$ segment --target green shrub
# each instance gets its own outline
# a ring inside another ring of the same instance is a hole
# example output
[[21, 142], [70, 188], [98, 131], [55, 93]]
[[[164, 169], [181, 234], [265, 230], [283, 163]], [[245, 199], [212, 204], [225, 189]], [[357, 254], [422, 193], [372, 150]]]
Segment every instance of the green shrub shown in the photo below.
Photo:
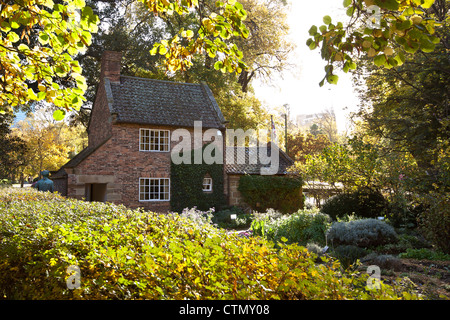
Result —
[[269, 176], [247, 175], [240, 178], [238, 189], [242, 196], [245, 203], [249, 205], [253, 210], [265, 211], [270, 208], [277, 210], [283, 213], [290, 213], [295, 212], [304, 207], [304, 198], [302, 194], [302, 180], [299, 178], [279, 176]]
[[442, 252], [439, 252], [433, 251], [429, 249], [424, 248], [420, 249], [413, 249], [409, 248], [411, 249], [407, 249], [405, 253], [403, 253], [399, 254], [399, 257], [404, 258], [408, 258], [422, 260], [427, 260], [446, 261], [450, 261], [450, 255]]
[[[233, 208], [226, 209], [213, 213], [212, 223], [216, 224], [218, 227], [228, 229], [240, 229], [249, 228], [252, 222], [253, 218], [253, 214], [247, 214], [241, 209], [237, 207], [231, 207]], [[236, 215], [236, 219], [232, 219], [232, 215]]]
[[346, 269], [357, 262], [357, 260], [367, 255], [367, 250], [364, 249], [354, 245], [342, 245], [335, 247], [330, 254], [339, 260], [343, 268]]
[[424, 209], [423, 204], [418, 204], [410, 200], [407, 200], [406, 196], [400, 192], [393, 196], [389, 203], [387, 211], [387, 217], [392, 225], [397, 228], [404, 228], [413, 229], [417, 228], [417, 219], [419, 215]]
[[310, 210], [302, 210], [290, 215], [282, 215], [274, 219], [274, 215], [264, 216], [258, 216], [252, 224], [252, 229], [254, 234], [262, 236], [269, 240], [279, 243], [283, 239], [287, 239], [283, 242], [305, 245], [310, 242], [314, 242], [323, 245], [325, 244], [325, 234], [330, 222], [330, 218], [316, 209]]
[[428, 209], [423, 212], [420, 216], [419, 221], [420, 228], [426, 238], [434, 245], [445, 253], [450, 254], [450, 195], [447, 193], [444, 194], [432, 193], [424, 197], [423, 201], [428, 205]]
[[[66, 199], [54, 194], [28, 190], [0, 189], [0, 296], [5, 299], [248, 299], [393, 299], [404, 298], [402, 288], [383, 284], [382, 290], [375, 291], [365, 289], [367, 274], [355, 277], [341, 273], [338, 262], [327, 258], [320, 266], [314, 262], [316, 257], [305, 248], [295, 245], [281, 245], [277, 248], [259, 237], [239, 237], [213, 227], [203, 219], [190, 219], [194, 216], [205, 217], [197, 212], [165, 215], [135, 210], [107, 203], [95, 203]], [[67, 273], [70, 266], [79, 267], [80, 274]], [[67, 285], [68, 281], [78, 287], [72, 289]], [[79, 281], [71, 282], [77, 275]]]
[[408, 249], [415, 249], [428, 248], [430, 247], [430, 243], [424, 239], [421, 235], [415, 232], [411, 231], [408, 233], [398, 233], [398, 241], [395, 243], [385, 245], [381, 247], [377, 248], [377, 251], [383, 252], [387, 252], [393, 254], [398, 254], [404, 252]]
[[336, 195], [328, 199], [323, 205], [321, 209], [322, 212], [329, 215], [333, 220], [337, 220], [338, 216], [340, 219], [346, 215], [354, 214], [359, 217], [366, 218], [375, 218], [379, 216], [383, 216], [387, 206], [387, 202], [381, 193], [367, 189], [362, 189], [354, 192], [344, 193]]
[[397, 235], [393, 227], [382, 221], [374, 219], [363, 219], [346, 222], [337, 222], [333, 223], [327, 234], [328, 241], [335, 245], [353, 245], [361, 247], [375, 247], [397, 241]]

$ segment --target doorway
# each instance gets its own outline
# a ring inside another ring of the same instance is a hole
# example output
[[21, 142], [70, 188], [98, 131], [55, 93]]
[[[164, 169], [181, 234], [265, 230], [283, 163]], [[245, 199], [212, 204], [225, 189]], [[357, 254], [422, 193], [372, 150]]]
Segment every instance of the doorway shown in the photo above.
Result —
[[93, 183], [95, 184], [86, 184], [85, 189], [85, 197], [86, 201], [90, 201], [105, 202], [106, 200], [106, 190], [107, 184], [99, 184]]

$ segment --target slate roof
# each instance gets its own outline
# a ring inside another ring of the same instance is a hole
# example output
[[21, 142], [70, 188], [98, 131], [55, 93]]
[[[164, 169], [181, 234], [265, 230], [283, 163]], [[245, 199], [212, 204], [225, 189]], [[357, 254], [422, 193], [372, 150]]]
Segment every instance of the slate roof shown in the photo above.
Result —
[[192, 84], [125, 76], [120, 76], [120, 82], [112, 82], [105, 78], [105, 85], [111, 113], [116, 115], [116, 123], [130, 123], [173, 126], [184, 127], [194, 127], [194, 121], [202, 121], [203, 128], [225, 128], [224, 124], [225, 120], [217, 104], [209, 87], [205, 84]]
[[[257, 174], [261, 174], [261, 168], [266, 167], [270, 167], [270, 163], [268, 164], [262, 164], [260, 160], [258, 147], [227, 147], [226, 151], [227, 155], [225, 166], [226, 174], [251, 174], [249, 175]], [[279, 164], [278, 168], [277, 175], [283, 175], [288, 174], [287, 169], [295, 163], [286, 153], [279, 149]], [[271, 144], [268, 143], [267, 150], [263, 150], [267, 153], [267, 157], [270, 157], [272, 151]], [[234, 151], [234, 162], [230, 162], [228, 156], [233, 154]], [[239, 150], [243, 151], [245, 152], [239, 152]]]

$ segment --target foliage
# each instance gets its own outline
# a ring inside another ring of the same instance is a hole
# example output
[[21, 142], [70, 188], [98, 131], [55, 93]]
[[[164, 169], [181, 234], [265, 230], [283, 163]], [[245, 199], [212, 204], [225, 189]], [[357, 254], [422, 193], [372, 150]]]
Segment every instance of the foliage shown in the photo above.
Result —
[[[333, 22], [331, 17], [327, 15], [323, 19], [324, 24], [318, 27], [314, 25], [309, 30], [310, 37], [306, 44], [312, 50], [321, 46], [321, 56], [327, 63], [325, 69], [326, 75], [320, 83], [322, 87], [325, 81], [331, 84], [337, 84], [338, 77], [335, 73], [335, 67], [339, 66], [345, 72], [356, 69], [355, 56], [361, 54], [370, 58], [371, 62], [378, 67], [392, 68], [403, 64], [405, 60], [405, 54], [409, 53], [413, 54], [419, 51], [424, 52], [432, 52], [440, 41], [440, 35], [436, 32], [435, 28], [446, 21], [446, 0], [414, 0], [410, 1], [396, 0], [345, 0], [343, 4], [350, 19], [346, 24], [339, 22]], [[371, 5], [376, 5], [376, 9], [372, 9]]]
[[329, 216], [319, 212], [316, 209], [312, 210], [301, 210], [291, 215], [282, 215], [277, 217], [270, 213], [261, 215], [256, 214], [256, 218], [252, 223], [253, 234], [261, 236], [276, 243], [296, 243], [305, 246], [309, 243], [315, 243], [319, 245], [325, 245], [325, 234], [329, 226], [330, 220]]
[[[417, 295], [403, 292], [401, 287], [382, 284], [382, 290], [369, 290], [365, 287], [367, 275], [350, 275], [341, 273], [339, 263], [330, 259], [324, 259], [320, 265], [314, 263], [315, 256], [306, 249], [295, 245], [280, 245], [277, 250], [268, 242], [258, 237], [245, 238], [221, 231], [207, 224], [199, 225], [193, 221], [178, 215], [165, 215], [134, 210], [108, 203], [93, 203], [64, 198], [59, 195], [32, 190], [0, 189], [0, 289], [2, 297], [8, 299], [253, 299], [418, 299]], [[77, 284], [77, 273], [67, 272], [70, 265], [79, 267], [79, 288], [69, 289], [67, 284]]]
[[366, 218], [376, 218], [380, 216], [383, 216], [387, 207], [387, 203], [382, 194], [379, 192], [368, 189], [361, 189], [353, 192], [343, 193], [334, 196], [325, 201], [321, 209], [322, 213], [328, 214], [331, 218], [335, 220], [339, 217], [343, 217], [344, 215], [353, 213], [358, 216]]
[[346, 269], [353, 265], [357, 262], [357, 260], [367, 255], [367, 250], [363, 248], [353, 245], [338, 245], [340, 246], [335, 247], [330, 254], [331, 255], [339, 260], [343, 268]]
[[84, 100], [83, 95], [86, 88], [85, 78], [81, 75], [82, 70], [78, 62], [72, 58], [79, 53], [84, 51], [91, 41], [91, 32], [96, 32], [98, 19], [90, 7], [85, 7], [85, 0], [67, 0], [63, 3], [56, 3], [52, 0], [38, 0], [34, 1], [0, 1], [0, 59], [2, 66], [0, 73], [0, 111], [4, 111], [9, 106], [16, 106], [34, 101], [46, 101], [52, 103], [61, 108], [55, 114], [55, 118], [61, 119], [64, 115], [64, 110], [78, 109]]
[[361, 92], [362, 107], [358, 115], [365, 123], [367, 134], [378, 139], [382, 139], [385, 149], [390, 148], [389, 153], [408, 154], [413, 157], [417, 165], [417, 172], [410, 176], [408, 189], [417, 192], [425, 192], [433, 188], [433, 183], [439, 188], [449, 188], [449, 181], [447, 172], [449, 148], [448, 144], [449, 136], [450, 70], [448, 60], [448, 40], [450, 35], [448, 25], [435, 28], [442, 34], [442, 43], [437, 45], [435, 50], [431, 53], [423, 53], [415, 55], [406, 55], [404, 64], [393, 69], [378, 69], [368, 66], [358, 76], [359, 84], [365, 87]]
[[[221, 228], [232, 229], [238, 229], [249, 228], [252, 222], [253, 218], [253, 214], [246, 214], [241, 208], [237, 207], [231, 207], [231, 208], [218, 211], [213, 213], [212, 223], [216, 225]], [[232, 219], [232, 215], [236, 215], [235, 219]]]
[[77, 136], [75, 132], [74, 128], [68, 128], [61, 123], [55, 125], [47, 123], [44, 121], [32, 118], [27, 118], [23, 121], [20, 121], [12, 131], [13, 135], [23, 140], [26, 144], [27, 149], [23, 156], [23, 162], [19, 169], [23, 175], [30, 176], [39, 176], [41, 171], [46, 170], [52, 171], [58, 169], [69, 160], [69, 152], [81, 151], [80, 148], [76, 151], [73, 144], [76, 140]]
[[[186, 163], [176, 164], [171, 162], [171, 178], [172, 192], [170, 201], [172, 210], [176, 212], [180, 212], [185, 208], [191, 208], [195, 207], [204, 211], [213, 208], [218, 211], [225, 205], [224, 186], [224, 173], [223, 165], [215, 163], [211, 164], [201, 163], [203, 164], [194, 164], [195, 150], [192, 150], [190, 154], [190, 164]], [[211, 178], [213, 183], [212, 192], [203, 192], [203, 180], [207, 175]], [[207, 146], [206, 144], [202, 150], [204, 151]]]
[[392, 254], [397, 254], [405, 252], [409, 249], [417, 249], [430, 248], [431, 246], [429, 242], [422, 236], [415, 231], [409, 231], [412, 233], [402, 233], [401, 229], [397, 230], [398, 234], [398, 242], [390, 244], [385, 245], [376, 249], [377, 251], [384, 252]]
[[393, 227], [382, 221], [375, 219], [363, 219], [346, 222], [334, 222], [327, 233], [327, 238], [334, 246], [343, 245], [353, 245], [368, 248], [379, 246], [397, 241], [397, 234]]
[[[174, 73], [166, 71], [166, 67], [162, 61], [166, 57], [159, 55], [151, 56], [150, 51], [154, 43], [159, 43], [163, 40], [175, 36], [180, 29], [199, 30], [201, 23], [197, 14], [184, 15], [182, 19], [176, 14], [160, 16], [149, 14], [148, 8], [139, 1], [131, 3], [125, 0], [119, 1], [91, 1], [87, 2], [99, 16], [101, 21], [109, 22], [100, 25], [98, 33], [93, 36], [93, 42], [86, 53], [78, 57], [86, 76], [88, 87], [86, 94], [87, 101], [83, 106], [83, 112], [76, 116], [74, 120], [79, 121], [86, 125], [90, 108], [95, 98], [95, 92], [100, 72], [100, 64], [101, 56], [104, 50], [122, 51], [122, 74], [130, 76], [194, 83], [206, 82], [210, 87], [219, 106], [228, 106], [221, 109], [230, 128], [255, 129], [266, 124], [270, 119], [260, 101], [256, 99], [251, 86], [251, 80], [258, 76], [266, 78], [272, 72], [278, 72], [285, 64], [272, 56], [285, 51], [281, 48], [274, 49], [264, 43], [270, 39], [271, 43], [286, 43], [283, 31], [267, 29], [269, 24], [272, 28], [285, 29], [286, 21], [279, 25], [273, 22], [284, 19], [285, 6], [278, 6], [275, 13], [266, 9], [266, 0], [259, 1], [258, 10], [247, 11], [248, 21], [252, 21], [249, 30], [257, 29], [258, 33], [251, 33], [247, 39], [240, 41], [235, 37], [224, 41], [235, 43], [244, 54], [244, 58], [249, 68], [247, 72], [256, 69], [255, 76], [246, 78], [246, 92], [243, 91], [243, 85], [238, 83], [240, 75], [219, 72], [214, 69], [214, 61], [219, 59], [220, 54], [215, 58], [211, 58], [205, 50], [191, 57], [192, 66], [185, 70]], [[220, 11], [211, 0], [201, 0], [198, 4], [219, 15]], [[259, 61], [265, 61], [270, 60], [267, 64], [259, 65], [254, 68], [252, 63], [255, 59]], [[269, 21], [257, 15], [264, 13], [272, 17]], [[275, 70], [269, 62], [275, 62]], [[245, 9], [247, 3], [243, 3]]]
[[247, 13], [246, 25], [249, 31], [249, 36], [247, 39], [237, 38], [236, 43], [242, 51], [247, 68], [242, 71], [239, 75], [238, 82], [241, 86], [242, 92], [248, 92], [250, 88], [251, 79], [257, 78], [264, 82], [269, 82], [274, 73], [280, 73], [289, 68], [288, 59], [295, 45], [288, 40], [289, 26], [287, 22], [287, 14], [289, 11], [289, 6], [285, 0], [240, 0]]
[[305, 163], [307, 154], [313, 156], [319, 154], [327, 147], [331, 145], [330, 141], [325, 135], [321, 134], [316, 136], [312, 134], [302, 134], [299, 132], [295, 134], [288, 133], [288, 154], [294, 161], [298, 161], [301, 163]]
[[201, 211], [196, 208], [186, 208], [180, 213], [171, 213], [172, 215], [176, 215], [190, 220], [201, 226], [204, 225], [211, 224], [213, 215], [214, 209], [211, 209], [207, 211]]
[[11, 178], [18, 173], [18, 169], [24, 162], [24, 154], [26, 153], [27, 149], [25, 142], [21, 138], [11, 135], [11, 130], [10, 126], [12, 122], [14, 117], [9, 113], [0, 114], [0, 146], [1, 144], [0, 152], [0, 180], [3, 178]]
[[297, 211], [299, 208], [303, 208], [304, 200], [301, 192], [303, 181], [299, 178], [279, 176], [271, 176], [245, 175], [240, 178], [238, 189], [242, 196], [245, 203], [255, 210], [265, 211], [270, 208], [281, 211], [283, 213], [289, 213]]
[[245, 63], [242, 61], [243, 55], [236, 45], [225, 42], [232, 37], [241, 37], [245, 39], [249, 37], [249, 31], [243, 22], [247, 18], [247, 14], [241, 3], [234, 0], [225, 2], [217, 1], [215, 3], [218, 13], [213, 12], [208, 5], [196, 0], [192, 1], [172, 2], [167, 1], [145, 0], [139, 0], [148, 7], [149, 11], [162, 17], [167, 15], [172, 16], [185, 17], [191, 15], [195, 15], [200, 27], [196, 29], [190, 28], [182, 28], [176, 31], [176, 35], [167, 40], [163, 40], [159, 43], [154, 44], [151, 54], [154, 55], [159, 54], [165, 57], [165, 64], [168, 71], [173, 72], [180, 70], [182, 71], [192, 66], [192, 56], [206, 50], [210, 58], [216, 58], [218, 53], [223, 53], [223, 59], [217, 60], [214, 65], [214, 68], [223, 72], [234, 72], [241, 73], [246, 67]]
[[445, 253], [450, 254], [450, 198], [449, 194], [443, 194], [435, 192], [423, 197], [424, 203], [429, 207], [419, 216], [419, 226], [425, 237], [434, 244], [434, 245]]
[[406, 258], [422, 260], [427, 260], [446, 261], [450, 261], [450, 256], [449, 254], [445, 254], [441, 252], [432, 251], [432, 250], [424, 248], [420, 249], [416, 249], [408, 248], [405, 253], [402, 253], [398, 256], [401, 258]]

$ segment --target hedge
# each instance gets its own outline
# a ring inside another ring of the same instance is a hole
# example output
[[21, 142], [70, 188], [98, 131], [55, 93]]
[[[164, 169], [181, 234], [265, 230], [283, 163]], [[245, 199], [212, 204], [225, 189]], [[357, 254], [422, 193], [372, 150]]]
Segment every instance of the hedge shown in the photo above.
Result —
[[302, 190], [303, 181], [299, 178], [286, 176], [271, 176], [245, 175], [240, 178], [238, 189], [242, 196], [245, 203], [246, 203], [255, 210], [264, 211], [270, 208], [277, 210], [283, 213], [293, 213], [304, 207], [304, 200]]
[[[200, 225], [178, 214], [164, 215], [127, 208], [107, 203], [90, 203], [32, 190], [9, 189], [0, 189], [0, 295], [6, 299], [378, 299], [417, 298], [417, 296], [404, 293], [398, 288], [383, 284], [382, 290], [368, 291], [365, 286], [367, 275], [354, 278], [342, 273], [337, 261], [326, 259], [320, 264], [313, 263], [316, 257], [304, 248], [296, 245], [282, 245], [277, 249], [269, 242], [258, 237], [242, 238], [209, 225]], [[67, 273], [71, 269], [81, 273]]]

